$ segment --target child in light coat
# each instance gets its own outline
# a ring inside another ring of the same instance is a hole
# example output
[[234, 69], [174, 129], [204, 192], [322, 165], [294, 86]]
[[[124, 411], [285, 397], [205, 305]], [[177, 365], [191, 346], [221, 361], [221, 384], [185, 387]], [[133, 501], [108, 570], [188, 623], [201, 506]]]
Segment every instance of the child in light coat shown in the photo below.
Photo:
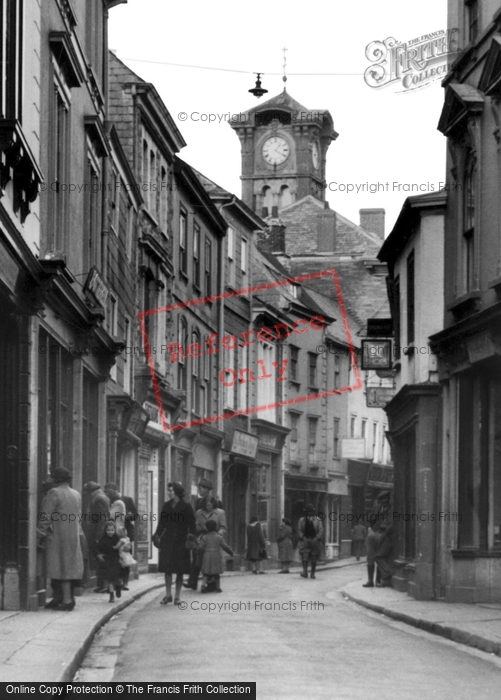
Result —
[[216, 532], [217, 524], [214, 520], [207, 520], [206, 527], [208, 532], [200, 538], [199, 550], [203, 553], [202, 566], [203, 583], [201, 592], [205, 593], [209, 591], [209, 586], [213, 585], [216, 592], [222, 592], [220, 585], [220, 576], [223, 572], [223, 563], [222, 550], [233, 556], [233, 551], [225, 542], [223, 536]]
[[119, 525], [117, 528], [117, 533], [119, 540], [114, 548], [118, 550], [120, 564], [122, 568], [122, 573], [123, 589], [128, 591], [128, 581], [130, 573], [130, 567], [135, 565], [136, 562], [132, 556], [132, 545], [130, 539], [127, 535], [125, 527]]

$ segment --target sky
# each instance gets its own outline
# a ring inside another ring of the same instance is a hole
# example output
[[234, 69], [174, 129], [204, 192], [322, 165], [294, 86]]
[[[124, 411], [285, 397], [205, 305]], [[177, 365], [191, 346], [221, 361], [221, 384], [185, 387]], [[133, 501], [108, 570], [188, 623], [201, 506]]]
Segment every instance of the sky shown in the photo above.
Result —
[[[446, 139], [436, 130], [443, 103], [443, 90], [439, 79], [420, 89], [404, 89], [401, 80], [378, 88], [369, 87], [363, 75], [371, 65], [365, 48], [373, 42], [393, 38], [404, 44], [446, 28], [446, 2], [423, 0], [417, 5], [396, 0], [363, 0], [347, 3], [336, 0], [318, 0], [313, 5], [298, 3], [268, 3], [245, 5], [219, 0], [209, 3], [196, 0], [176, 4], [161, 0], [130, 0], [110, 10], [109, 48], [144, 80], [154, 84], [188, 145], [178, 155], [223, 187], [241, 197], [239, 141], [224, 115], [246, 111], [259, 103], [248, 91], [255, 84], [254, 72], [263, 72], [262, 85], [270, 92], [259, 101], [263, 102], [283, 90], [283, 47], [287, 47], [287, 92], [310, 110], [329, 109], [339, 136], [330, 146], [327, 157], [326, 196], [331, 208], [359, 224], [359, 208], [383, 207], [386, 211], [386, 236], [391, 230], [407, 195], [437, 191], [445, 178]], [[196, 69], [165, 64], [188, 64]], [[216, 115], [209, 124], [208, 115]]]

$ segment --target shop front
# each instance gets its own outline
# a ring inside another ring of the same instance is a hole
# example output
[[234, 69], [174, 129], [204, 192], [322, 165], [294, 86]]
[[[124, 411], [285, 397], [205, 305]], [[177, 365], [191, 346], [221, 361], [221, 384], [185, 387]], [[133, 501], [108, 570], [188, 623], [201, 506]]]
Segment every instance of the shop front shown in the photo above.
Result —
[[228, 529], [227, 541], [235, 553], [234, 566], [241, 566], [244, 562], [246, 543], [246, 527], [249, 520], [249, 507], [248, 489], [251, 477], [259, 466], [257, 459], [259, 437], [248, 432], [234, 427], [229, 419], [227, 423], [223, 455], [222, 485], [223, 489], [223, 504], [226, 514]]
[[[322, 519], [324, 530], [324, 536], [335, 537], [338, 541], [338, 533], [337, 528], [328, 526], [330, 510], [336, 507], [336, 499], [329, 497], [328, 492], [329, 478], [315, 477], [307, 475], [297, 475], [291, 476], [286, 474], [284, 484], [285, 497], [284, 501], [284, 514], [291, 522], [293, 532], [297, 533], [299, 520], [305, 513], [305, 507], [311, 504], [315, 511], [316, 516]], [[328, 552], [322, 551], [322, 560]], [[296, 549], [295, 557], [297, 560], [298, 554]]]
[[252, 419], [251, 425], [252, 432], [258, 436], [259, 441], [256, 459], [257, 465], [251, 474], [249, 494], [250, 501], [249, 516], [256, 515], [261, 523], [266, 540], [270, 542], [269, 549], [270, 563], [277, 560], [278, 550], [277, 543], [278, 529], [281, 523], [283, 509], [282, 470], [284, 441], [291, 429], [262, 419]]

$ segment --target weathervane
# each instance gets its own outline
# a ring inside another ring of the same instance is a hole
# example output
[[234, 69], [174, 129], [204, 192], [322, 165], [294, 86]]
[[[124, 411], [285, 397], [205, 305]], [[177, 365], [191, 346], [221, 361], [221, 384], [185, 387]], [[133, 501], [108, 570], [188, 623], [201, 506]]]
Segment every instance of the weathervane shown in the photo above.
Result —
[[286, 85], [285, 85], [287, 81], [286, 69], [287, 61], [286, 57], [286, 53], [288, 49], [284, 47], [282, 50], [284, 54], [283, 72], [283, 76], [282, 79], [284, 83], [284, 93], [286, 90]]

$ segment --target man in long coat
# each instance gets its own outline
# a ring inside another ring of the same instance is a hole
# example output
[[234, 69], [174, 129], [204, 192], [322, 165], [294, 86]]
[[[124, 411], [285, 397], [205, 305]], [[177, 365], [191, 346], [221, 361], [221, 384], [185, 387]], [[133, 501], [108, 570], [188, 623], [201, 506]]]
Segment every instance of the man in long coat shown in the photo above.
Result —
[[106, 592], [104, 577], [102, 573], [102, 565], [99, 559], [97, 559], [97, 546], [104, 532], [105, 525], [109, 518], [110, 501], [97, 482], [89, 481], [84, 486], [84, 490], [90, 494], [91, 502], [89, 516], [90, 521], [88, 534], [89, 546], [94, 558], [94, 564], [96, 572], [96, 587], [93, 592]]
[[300, 577], [308, 578], [308, 562], [311, 561], [311, 571], [310, 578], [315, 579], [316, 565], [321, 553], [323, 531], [323, 525], [320, 518], [315, 516], [315, 507], [311, 504], [307, 504], [304, 509], [305, 515], [299, 520], [298, 527], [298, 538], [299, 552], [302, 558], [303, 570]]
[[74, 608], [75, 602], [72, 597], [71, 582], [83, 579], [84, 569], [84, 562], [80, 539], [81, 519], [81, 498], [79, 493], [70, 487], [71, 476], [68, 470], [64, 468], [56, 468], [51, 475], [55, 486], [44, 497], [38, 519], [38, 526], [37, 533], [39, 542], [45, 546], [45, 575], [54, 582], [54, 598], [46, 607], [69, 611]]

